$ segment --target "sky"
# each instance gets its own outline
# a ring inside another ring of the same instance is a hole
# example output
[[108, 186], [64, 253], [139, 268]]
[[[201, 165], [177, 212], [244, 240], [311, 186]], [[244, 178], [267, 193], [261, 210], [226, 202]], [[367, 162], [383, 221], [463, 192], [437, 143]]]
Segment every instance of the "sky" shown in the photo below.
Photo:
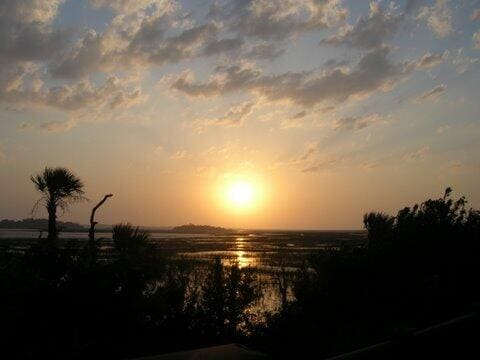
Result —
[[[272, 229], [360, 229], [364, 212], [376, 210], [391, 213], [431, 197], [442, 197], [445, 187], [452, 186], [454, 198], [465, 195], [471, 207], [480, 208], [480, 8], [479, 0], [407, 0], [403, 1], [323, 0], [193, 0], [3, 0], [0, 4], [0, 218], [19, 219], [28, 217], [38, 196], [29, 178], [47, 166], [66, 166], [83, 179], [88, 202], [73, 205], [60, 219], [87, 223], [91, 208], [107, 193], [115, 194], [97, 213], [100, 223], [130, 222], [137, 225], [167, 226], [191, 223], [231, 227]], [[247, 184], [252, 199], [246, 205], [233, 203], [227, 192], [239, 184]], [[45, 210], [37, 210], [34, 217], [46, 217]]]

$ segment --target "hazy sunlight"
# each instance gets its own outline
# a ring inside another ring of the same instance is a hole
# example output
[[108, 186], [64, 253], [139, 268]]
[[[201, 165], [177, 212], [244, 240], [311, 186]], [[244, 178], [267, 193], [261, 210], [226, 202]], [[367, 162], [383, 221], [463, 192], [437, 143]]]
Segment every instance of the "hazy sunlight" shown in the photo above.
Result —
[[228, 192], [228, 199], [230, 203], [234, 206], [239, 207], [244, 207], [250, 205], [254, 199], [254, 190], [252, 184], [246, 181], [239, 181], [233, 183], [229, 185]]

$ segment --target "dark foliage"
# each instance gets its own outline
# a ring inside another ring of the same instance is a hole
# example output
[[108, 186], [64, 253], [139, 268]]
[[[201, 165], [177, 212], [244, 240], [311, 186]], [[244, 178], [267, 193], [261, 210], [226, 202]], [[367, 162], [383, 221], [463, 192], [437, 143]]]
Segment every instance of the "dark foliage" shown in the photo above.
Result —
[[333, 248], [314, 255], [297, 276], [294, 286], [295, 299], [282, 312], [270, 316], [266, 325], [258, 330], [259, 345], [279, 357], [299, 356], [302, 352], [315, 354], [320, 357], [348, 351], [384, 340], [403, 336], [413, 329], [428, 325], [470, 309], [480, 298], [478, 283], [480, 279], [480, 213], [474, 209], [467, 210], [464, 197], [455, 201], [450, 198], [451, 191], [448, 187], [443, 198], [427, 201], [412, 208], [404, 208], [395, 216], [378, 213], [365, 214], [364, 223], [368, 233], [368, 244], [364, 246]]
[[[164, 260], [149, 240], [149, 234], [127, 224], [120, 224], [113, 228], [113, 249], [108, 257], [89, 257], [91, 249], [77, 248], [40, 241], [24, 253], [4, 251], [0, 253], [0, 291], [1, 297], [0, 316], [2, 320], [0, 324], [2, 357], [13, 359], [35, 359], [39, 358], [62, 359], [80, 359], [87, 358], [118, 359], [185, 349], [205, 345], [234, 341], [242, 335], [236, 330], [241, 323], [245, 308], [255, 299], [251, 276], [237, 266], [226, 269], [217, 261], [213, 269], [208, 271], [202, 279], [197, 279], [190, 263], [182, 261]], [[216, 321], [212, 331], [208, 326], [213, 314], [222, 314], [221, 321]], [[220, 288], [221, 296], [218, 303], [210, 301], [216, 291]], [[203, 279], [220, 279], [214, 283]]]
[[395, 217], [380, 213], [365, 214], [364, 221], [368, 234], [368, 242], [362, 245], [357, 242], [323, 250], [313, 255], [296, 274], [288, 275], [283, 269], [277, 276], [279, 295], [282, 305], [278, 312], [268, 314], [264, 322], [255, 322], [249, 311], [260, 295], [252, 269], [240, 269], [236, 263], [225, 267], [219, 258], [209, 268], [194, 266], [194, 262], [163, 257], [146, 232], [127, 224], [114, 226], [112, 249], [99, 249], [100, 243], [87, 244], [83, 247], [65, 242], [38, 241], [24, 252], [5, 248], [0, 253], [0, 324], [2, 357], [12, 359], [82, 359], [86, 358], [119, 359], [161, 353], [229, 342], [243, 342], [269, 353], [276, 358], [322, 358], [388, 339], [402, 338], [412, 330], [449, 318], [472, 308], [472, 304], [480, 301], [480, 212], [466, 208], [466, 199], [451, 200], [451, 190], [447, 189], [443, 197], [400, 210]]

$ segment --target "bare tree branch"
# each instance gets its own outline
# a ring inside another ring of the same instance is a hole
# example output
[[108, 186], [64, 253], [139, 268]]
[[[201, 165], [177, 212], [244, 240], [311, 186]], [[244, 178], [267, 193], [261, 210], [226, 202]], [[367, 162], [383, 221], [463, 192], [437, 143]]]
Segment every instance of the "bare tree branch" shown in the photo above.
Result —
[[113, 194], [108, 194], [104, 196], [104, 197], [92, 210], [90, 218], [90, 219], [89, 240], [93, 242], [95, 239], [95, 227], [97, 223], [94, 218], [95, 217], [95, 213], [99, 207], [103, 205], [106, 201], [109, 198], [113, 196]]

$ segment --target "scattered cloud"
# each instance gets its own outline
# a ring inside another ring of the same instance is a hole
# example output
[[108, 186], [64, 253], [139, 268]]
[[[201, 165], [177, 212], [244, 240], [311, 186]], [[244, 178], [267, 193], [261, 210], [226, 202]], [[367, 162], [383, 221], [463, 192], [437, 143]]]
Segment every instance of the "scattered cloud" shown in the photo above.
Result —
[[157, 156], [161, 156], [164, 152], [165, 151], [163, 146], [162, 145], [158, 145], [154, 150], [154, 154]]
[[33, 74], [29, 77], [25, 75], [25, 72], [19, 76], [15, 73], [11, 74], [5, 74], [0, 69], [0, 79], [7, 80], [0, 83], [0, 100], [21, 104], [36, 106], [45, 106], [73, 112], [88, 110], [89, 107], [97, 109], [102, 108], [109, 110], [120, 108], [125, 109], [143, 102], [146, 98], [136, 86], [131, 84], [127, 79], [123, 79], [112, 76], [108, 77], [102, 84], [97, 85], [87, 80], [81, 81], [71, 84], [67, 84], [59, 86], [48, 86], [38, 79]]
[[222, 126], [233, 127], [242, 125], [244, 120], [250, 115], [252, 111], [255, 104], [256, 103], [248, 101], [242, 103], [236, 104], [230, 107], [228, 111], [222, 116], [213, 118], [200, 118], [195, 120], [187, 125], [188, 126], [193, 128], [200, 132], [204, 131], [206, 127], [213, 126]]
[[187, 151], [185, 150], [179, 150], [170, 155], [170, 159], [175, 160], [179, 160], [183, 159], [187, 157]]
[[315, 155], [318, 151], [318, 141], [310, 141], [305, 144], [304, 150], [302, 154], [298, 159], [298, 161], [303, 161], [310, 160], [314, 154]]
[[466, 165], [459, 161], [453, 160], [446, 164], [447, 171], [448, 170], [454, 172], [458, 172], [464, 169]]
[[318, 160], [312, 165], [305, 166], [305, 167], [301, 169], [301, 172], [306, 173], [315, 173], [323, 171], [330, 170], [338, 166], [343, 163], [343, 160], [339, 158], [331, 157], [333, 158], [329, 158], [322, 160]]
[[[381, 7], [381, 2], [372, 1], [368, 12], [349, 25], [345, 23], [349, 15], [346, 3], [340, 0], [236, 0], [212, 1], [206, 17], [186, 11], [178, 0], [89, 0], [90, 10], [107, 9], [109, 16], [103, 27], [66, 29], [57, 23], [64, 0], [4, 0], [0, 4], [0, 103], [37, 109], [52, 108], [64, 113], [66, 121], [32, 124], [31, 128], [52, 132], [67, 131], [81, 121], [99, 121], [103, 119], [145, 117], [125, 111], [143, 104], [149, 99], [142, 84], [148, 71], [165, 65], [206, 58], [214, 68], [209, 78], [197, 80], [192, 69], [171, 77], [170, 88], [192, 97], [212, 97], [237, 92], [249, 92], [267, 102], [292, 104], [301, 108], [293, 117], [283, 117], [282, 128], [302, 126], [308, 108], [319, 106], [331, 109], [346, 101], [363, 99], [375, 93], [388, 91], [417, 69], [430, 69], [444, 62], [449, 56], [448, 49], [441, 53], [427, 53], [416, 61], [394, 60], [393, 48], [385, 45], [399, 30], [403, 21], [418, 9], [417, 18], [424, 19], [437, 36], [444, 37], [453, 32], [451, 3], [447, 0], [437, 0], [429, 6], [420, 7], [421, 0], [408, 0], [404, 12], [395, 3]], [[335, 34], [323, 40], [322, 44], [352, 47], [362, 50], [357, 58], [321, 60], [321, 67], [303, 71], [294, 65], [293, 70], [280, 72], [276, 66], [262, 68], [266, 63], [258, 60], [274, 60], [290, 51], [290, 40], [327, 29]], [[197, 119], [192, 123], [198, 130], [210, 126], [239, 126], [251, 114], [254, 104], [248, 101], [233, 106], [222, 116]], [[478, 60], [468, 57], [459, 49], [451, 60], [460, 74]], [[370, 122], [363, 118], [338, 119], [337, 127], [358, 129]], [[480, 50], [480, 34], [478, 30], [473, 36], [474, 48]], [[475, 9], [470, 16], [473, 21], [479, 20], [479, 9]], [[227, 54], [236, 60], [227, 64], [221, 54]], [[431, 98], [440, 94], [438, 88], [436, 93], [422, 95]], [[23, 124], [18, 129], [27, 130], [31, 125]], [[190, 68], [198, 69], [194, 63]]]
[[18, 130], [23, 131], [29, 131], [34, 129], [34, 125], [31, 123], [22, 123], [18, 126]]
[[382, 46], [386, 40], [392, 38], [403, 19], [403, 14], [399, 13], [396, 14], [388, 10], [382, 10], [378, 2], [370, 2], [370, 12], [368, 17], [361, 16], [354, 26], [348, 25], [343, 26], [338, 33], [321, 41], [321, 44], [326, 44], [335, 46], [346, 45], [364, 49], [371, 49]]
[[71, 33], [68, 31], [54, 29], [52, 26], [53, 21], [58, 14], [58, 10], [63, 1], [61, 0], [50, 0], [46, 1], [36, 0], [24, 1], [26, 0], [3, 0], [0, 4], [0, 48], [0, 60], [3, 66], [14, 63], [18, 61], [39, 61], [49, 59], [52, 55], [62, 51], [66, 45]]
[[438, 134], [442, 134], [446, 132], [451, 128], [450, 125], [446, 124], [448, 125], [443, 125], [437, 128], [436, 131]]
[[391, 116], [386, 117], [375, 113], [376, 114], [372, 114], [361, 116], [344, 117], [335, 121], [333, 126], [334, 130], [360, 130], [375, 124], [381, 124], [387, 123], [391, 120]]
[[473, 43], [473, 48], [476, 50], [480, 50], [480, 30], [474, 33], [472, 37]]
[[297, 113], [292, 116], [291, 119], [299, 119], [304, 118], [307, 114], [307, 112], [305, 111], [301, 111]]
[[446, 84], [441, 84], [421, 94], [414, 99], [415, 104], [416, 103], [421, 103], [425, 101], [432, 101], [436, 100], [440, 97], [446, 92], [447, 88]]
[[65, 132], [71, 130], [76, 124], [72, 121], [47, 121], [45, 122], [41, 122], [39, 126], [40, 130], [47, 132]]
[[417, 18], [422, 19], [426, 19], [428, 27], [432, 30], [437, 37], [443, 38], [449, 35], [453, 32], [452, 17], [452, 13], [450, 8], [448, 4], [450, 2], [447, 0], [436, 0], [434, 5], [430, 7], [425, 6], [420, 9]]
[[252, 59], [263, 60], [272, 60], [282, 55], [286, 51], [283, 49], [278, 47], [278, 45], [274, 43], [262, 43], [253, 46], [246, 54], [246, 58]]
[[291, 116], [281, 121], [280, 128], [283, 129], [299, 128], [303, 126], [305, 122], [305, 118], [307, 117], [308, 113], [304, 110], [299, 112], [298, 112]]
[[232, 92], [245, 91], [250, 91], [258, 94], [268, 101], [288, 101], [297, 105], [308, 107], [327, 101], [345, 101], [352, 98], [360, 98], [365, 97], [376, 91], [385, 91], [392, 88], [395, 84], [409, 76], [416, 67], [414, 62], [408, 61], [400, 63], [394, 63], [389, 60], [390, 47], [380, 47], [365, 53], [357, 64], [348, 70], [338, 68], [322, 71], [289, 72], [275, 75], [267, 75], [253, 65], [242, 63], [233, 65], [217, 67], [210, 79], [204, 82], [197, 82], [191, 72], [184, 73], [171, 81], [171, 88], [193, 97], [209, 97]]
[[472, 65], [478, 62], [479, 58], [473, 58], [466, 55], [465, 56], [464, 50], [465, 49], [461, 48], [456, 51], [456, 52], [452, 60], [452, 62], [455, 67], [456, 72], [461, 74], [467, 71], [470, 67]]
[[209, 56], [230, 51], [239, 48], [244, 44], [244, 40], [241, 38], [227, 38], [219, 40], [215, 39], [210, 40], [205, 46], [203, 50], [204, 55]]
[[309, 31], [323, 29], [333, 26], [345, 20], [348, 14], [347, 9], [337, 0], [325, 0], [321, 1], [311, 0], [231, 0], [220, 3], [214, 2], [211, 7], [209, 17], [214, 20], [224, 24], [228, 30], [235, 33], [239, 36], [265, 40], [282, 41], [293, 36]]
[[423, 147], [410, 153], [405, 154], [403, 157], [404, 160], [408, 162], [414, 162], [419, 161], [425, 158], [425, 156], [430, 152], [430, 148], [429, 146], [425, 146]]
[[449, 55], [449, 51], [445, 50], [443, 53], [435, 54], [428, 52], [421, 57], [418, 62], [417, 67], [423, 69], [429, 69], [437, 66], [444, 62], [444, 61], [448, 59]]

